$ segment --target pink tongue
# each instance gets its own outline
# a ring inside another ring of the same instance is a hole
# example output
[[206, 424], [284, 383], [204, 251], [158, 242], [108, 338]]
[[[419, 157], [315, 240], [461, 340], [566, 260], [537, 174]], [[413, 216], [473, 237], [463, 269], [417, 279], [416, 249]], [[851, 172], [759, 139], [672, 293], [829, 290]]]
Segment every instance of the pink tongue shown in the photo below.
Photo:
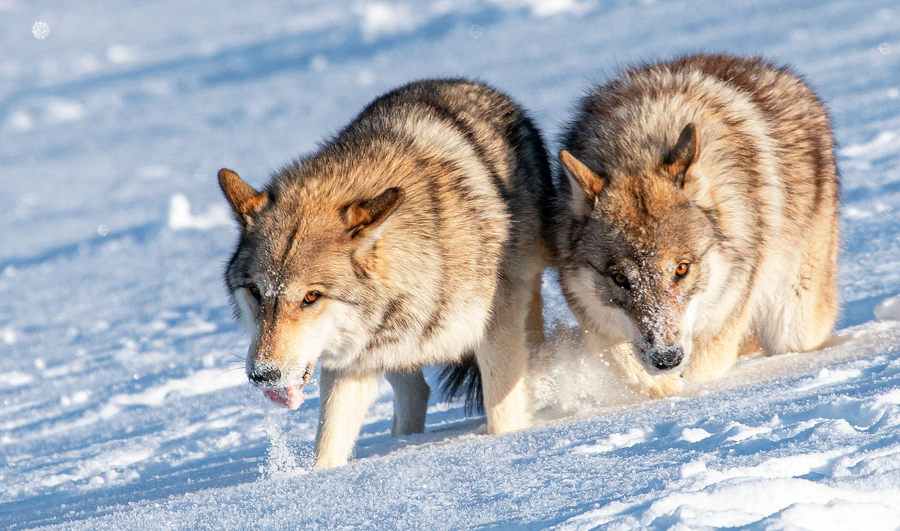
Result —
[[299, 387], [292, 385], [280, 389], [274, 390], [267, 390], [263, 393], [268, 399], [276, 403], [292, 410], [296, 410], [303, 403], [304, 399], [303, 393]]

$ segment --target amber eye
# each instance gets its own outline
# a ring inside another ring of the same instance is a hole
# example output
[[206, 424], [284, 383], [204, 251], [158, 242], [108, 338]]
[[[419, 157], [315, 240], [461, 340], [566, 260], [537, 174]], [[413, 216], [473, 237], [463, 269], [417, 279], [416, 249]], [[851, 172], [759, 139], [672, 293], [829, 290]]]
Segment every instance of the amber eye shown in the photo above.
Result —
[[301, 307], [304, 308], [309, 306], [316, 302], [321, 296], [320, 292], [310, 291], [304, 297], [301, 302]]
[[621, 273], [615, 273], [612, 277], [614, 282], [621, 287], [625, 288], [629, 288], [629, 282], [627, 276]]
[[690, 264], [686, 262], [682, 262], [677, 265], [675, 272], [677, 279], [683, 278], [689, 273], [690, 269]]

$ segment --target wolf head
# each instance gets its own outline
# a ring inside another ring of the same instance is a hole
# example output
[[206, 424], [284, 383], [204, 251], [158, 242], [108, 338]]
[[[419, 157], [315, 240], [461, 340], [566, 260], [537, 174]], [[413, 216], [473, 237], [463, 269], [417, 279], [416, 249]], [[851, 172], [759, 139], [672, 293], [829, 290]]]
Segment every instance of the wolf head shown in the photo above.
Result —
[[618, 325], [625, 335], [624, 340], [633, 342], [644, 366], [652, 373], [673, 370], [685, 366], [692, 349], [692, 338], [699, 299], [695, 297], [708, 281], [711, 258], [708, 252], [716, 240], [713, 227], [703, 210], [692, 202], [686, 190], [695, 184], [700, 141], [697, 127], [691, 123], [684, 127], [676, 142], [654, 157], [652, 162], [637, 170], [616, 168], [607, 161], [589, 160], [583, 162], [564, 149], [560, 154], [560, 161], [572, 192], [566, 209], [571, 217], [570, 232], [566, 237], [568, 249], [560, 266], [560, 277], [568, 300], [579, 317], [599, 331]]
[[219, 171], [219, 183], [242, 229], [238, 247], [226, 270], [226, 282], [235, 304], [238, 317], [252, 337], [246, 365], [248, 379], [259, 387], [286, 391], [285, 404], [294, 407], [292, 397], [310, 379], [315, 362], [324, 356], [337, 361], [361, 349], [359, 335], [353, 326], [365, 326], [365, 286], [359, 280], [378, 273], [377, 243], [386, 221], [404, 201], [404, 191], [400, 188], [389, 188], [369, 197], [334, 201], [335, 194], [309, 187], [288, 186], [276, 180], [268, 190], [259, 193], [229, 169]]

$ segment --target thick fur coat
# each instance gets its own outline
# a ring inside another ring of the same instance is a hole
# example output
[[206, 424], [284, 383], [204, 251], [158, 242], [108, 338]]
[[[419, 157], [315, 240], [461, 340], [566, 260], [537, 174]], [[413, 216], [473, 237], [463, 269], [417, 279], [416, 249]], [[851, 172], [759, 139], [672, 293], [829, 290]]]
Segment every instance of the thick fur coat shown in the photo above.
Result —
[[243, 228], [238, 245], [226, 271], [226, 283], [252, 339], [247, 361], [248, 378], [278, 401], [296, 408], [316, 363], [322, 366], [320, 425], [316, 444], [318, 468], [346, 463], [368, 407], [375, 398], [377, 375], [386, 372], [395, 392], [395, 434], [422, 432], [429, 390], [419, 370], [425, 364], [455, 363], [473, 351], [483, 378], [489, 433], [501, 433], [529, 426], [530, 410], [524, 387], [526, 321], [537, 334], [541, 331], [540, 273], [550, 259], [542, 220], [552, 193], [550, 170], [540, 135], [521, 108], [504, 95], [484, 85], [463, 80], [438, 80], [413, 83], [385, 94], [366, 107], [356, 119], [312, 155], [283, 168], [262, 191], [256, 191], [229, 170], [220, 171], [220, 184]]
[[681, 377], [710, 378], [725, 373], [741, 353], [761, 349], [767, 354], [814, 350], [829, 339], [838, 309], [836, 283], [839, 230], [838, 216], [839, 186], [829, 116], [820, 100], [795, 73], [760, 59], [713, 55], [697, 55], [657, 64], [641, 65], [590, 91], [581, 101], [562, 138], [560, 198], [553, 221], [560, 282], [569, 305], [587, 333], [591, 349], [611, 356], [629, 382], [654, 397], [680, 391]]

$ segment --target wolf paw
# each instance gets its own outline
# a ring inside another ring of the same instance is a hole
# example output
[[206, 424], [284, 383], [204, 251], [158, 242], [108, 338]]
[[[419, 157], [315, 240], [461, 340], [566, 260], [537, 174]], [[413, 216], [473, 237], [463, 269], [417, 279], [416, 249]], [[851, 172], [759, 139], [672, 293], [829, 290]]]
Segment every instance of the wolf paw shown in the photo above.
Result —
[[648, 391], [650, 398], [657, 399], [680, 393], [684, 387], [683, 379], [679, 376], [673, 376], [665, 375], [652, 377], [652, 381], [648, 387]]

